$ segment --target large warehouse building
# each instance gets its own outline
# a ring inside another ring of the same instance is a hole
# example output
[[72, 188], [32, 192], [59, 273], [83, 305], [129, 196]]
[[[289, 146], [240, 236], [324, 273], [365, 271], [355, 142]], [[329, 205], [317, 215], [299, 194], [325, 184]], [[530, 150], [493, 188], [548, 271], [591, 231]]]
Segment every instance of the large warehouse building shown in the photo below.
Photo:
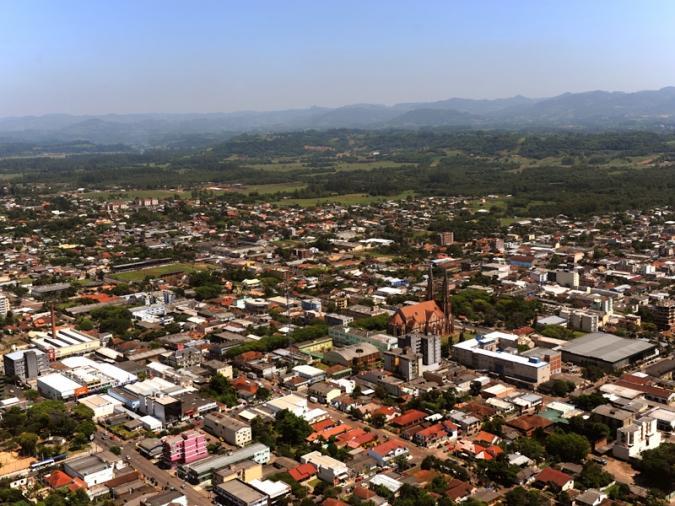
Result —
[[613, 334], [594, 332], [575, 339], [563, 345], [561, 349], [563, 361], [566, 361], [581, 365], [595, 365], [607, 369], [622, 369], [628, 366], [657, 355], [658, 351], [656, 345], [644, 340], [622, 338]]

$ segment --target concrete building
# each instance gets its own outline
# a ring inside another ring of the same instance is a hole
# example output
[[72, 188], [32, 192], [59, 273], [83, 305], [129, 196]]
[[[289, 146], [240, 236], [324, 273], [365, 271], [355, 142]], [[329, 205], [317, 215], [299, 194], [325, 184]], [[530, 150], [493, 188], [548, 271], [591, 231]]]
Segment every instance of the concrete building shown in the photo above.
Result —
[[146, 499], [141, 502], [142, 506], [188, 506], [188, 501], [186, 496], [182, 492], [170, 490], [169, 491], [163, 492]]
[[647, 341], [623, 338], [607, 333], [596, 332], [588, 334], [568, 342], [562, 346], [562, 360], [581, 365], [594, 365], [612, 370], [621, 369], [645, 359], [656, 356], [658, 351], [655, 345]]
[[201, 350], [195, 347], [183, 347], [183, 348], [173, 351], [166, 352], [159, 356], [159, 360], [163, 363], [177, 369], [201, 364], [203, 357]]
[[37, 389], [40, 394], [47, 398], [55, 400], [66, 400], [71, 399], [78, 395], [84, 395], [88, 392], [86, 388], [60, 373], [53, 373], [38, 377], [37, 382]]
[[241, 447], [245, 446], [252, 441], [252, 433], [250, 425], [244, 422], [219, 412], [208, 413], [204, 418], [204, 429], [217, 437], [224, 439], [227, 443]]
[[448, 246], [454, 244], [454, 233], [451, 231], [445, 231], [439, 233], [439, 242], [441, 246]]
[[0, 315], [5, 318], [7, 314], [11, 309], [10, 303], [8, 298], [4, 294], [0, 294]]
[[358, 345], [367, 343], [375, 347], [381, 352], [391, 350], [397, 346], [397, 337], [385, 333], [371, 332], [356, 328], [351, 328], [344, 326], [336, 325], [329, 327], [329, 335], [333, 340], [334, 344], [338, 346], [343, 346]]
[[613, 455], [617, 458], [624, 460], [639, 458], [643, 451], [657, 448], [661, 443], [661, 434], [657, 429], [657, 419], [650, 417], [642, 417], [629, 426], [621, 428], [617, 431], [617, 439], [613, 448]]
[[162, 459], [167, 465], [182, 464], [188, 464], [206, 458], [208, 454], [205, 436], [197, 431], [189, 431], [173, 436], [168, 436], [163, 439], [163, 452]]
[[580, 283], [580, 277], [578, 271], [566, 270], [557, 270], [556, 273], [556, 283], [562, 286], [565, 286], [571, 288], [578, 288]]
[[661, 330], [668, 330], [675, 327], [675, 301], [671, 300], [666, 300], [657, 304], [653, 307], [652, 312], [657, 327]]
[[246, 460], [252, 460], [260, 464], [265, 464], [269, 463], [271, 457], [270, 448], [263, 444], [259, 443], [255, 443], [242, 449], [235, 451], [228, 455], [214, 455], [193, 463], [179, 466], [177, 472], [178, 476], [194, 484], [198, 484], [210, 480], [215, 472]]
[[549, 381], [551, 374], [551, 362], [559, 361], [560, 354], [552, 350], [542, 350], [544, 361], [538, 356], [519, 356], [515, 347], [517, 343], [517, 336], [513, 336], [499, 332], [495, 332], [479, 337], [458, 343], [453, 346], [453, 355], [459, 363], [474, 369], [491, 371], [505, 377], [536, 385]]
[[423, 364], [421, 355], [416, 353], [411, 348], [402, 349], [396, 348], [383, 353], [384, 369], [390, 372], [406, 381], [410, 381], [419, 377], [421, 373]]
[[35, 379], [49, 370], [49, 362], [47, 354], [38, 349], [27, 349], [6, 353], [3, 357], [4, 370], [6, 377], [14, 377], [24, 383]]
[[361, 370], [368, 369], [375, 365], [380, 359], [380, 350], [372, 344], [364, 342], [347, 346], [342, 348], [334, 348], [324, 354], [324, 361], [329, 364], [339, 364], [346, 367], [350, 367], [355, 370]]
[[73, 355], [80, 355], [92, 352], [101, 347], [100, 340], [82, 332], [72, 329], [57, 329], [55, 337], [51, 332], [38, 332], [36, 337], [31, 342], [38, 348], [48, 354], [49, 360], [56, 360]]
[[398, 348], [409, 348], [422, 356], [422, 362], [424, 366], [435, 366], [441, 363], [441, 340], [439, 335], [427, 335], [416, 333], [411, 333], [398, 337]]
[[574, 330], [578, 330], [590, 333], [598, 332], [600, 320], [599, 314], [588, 311], [570, 310], [566, 312], [562, 310], [561, 315], [567, 317], [567, 328]]
[[267, 506], [269, 503], [268, 495], [261, 492], [252, 486], [238, 479], [234, 479], [217, 485], [213, 490], [217, 498], [217, 503], [229, 506]]
[[94, 413], [93, 419], [97, 421], [113, 414], [116, 408], [123, 406], [121, 402], [107, 395], [94, 394], [83, 398], [77, 399], [79, 403], [84, 405], [91, 409]]
[[70, 477], [82, 479], [87, 485], [90, 488], [98, 484], [111, 480], [113, 477], [114, 466], [97, 455], [90, 455], [71, 460], [65, 463], [63, 469]]

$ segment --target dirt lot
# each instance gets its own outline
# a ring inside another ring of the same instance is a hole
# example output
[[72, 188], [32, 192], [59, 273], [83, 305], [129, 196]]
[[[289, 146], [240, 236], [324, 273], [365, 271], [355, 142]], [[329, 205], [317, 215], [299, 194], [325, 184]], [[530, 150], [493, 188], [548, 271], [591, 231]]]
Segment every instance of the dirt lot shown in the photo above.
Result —
[[628, 463], [615, 459], [609, 456], [604, 457], [609, 461], [604, 467], [604, 469], [615, 477], [618, 482], [624, 483], [630, 485], [634, 485], [634, 477], [637, 473]]

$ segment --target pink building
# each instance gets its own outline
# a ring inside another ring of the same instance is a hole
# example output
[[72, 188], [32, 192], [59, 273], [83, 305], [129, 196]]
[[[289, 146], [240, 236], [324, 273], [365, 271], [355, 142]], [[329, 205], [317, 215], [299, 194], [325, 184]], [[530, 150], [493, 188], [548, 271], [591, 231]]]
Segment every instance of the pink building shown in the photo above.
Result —
[[208, 454], [206, 440], [204, 435], [196, 431], [189, 431], [173, 436], [168, 436], [163, 439], [163, 457], [164, 462], [170, 465], [177, 464], [188, 464], [206, 457]]

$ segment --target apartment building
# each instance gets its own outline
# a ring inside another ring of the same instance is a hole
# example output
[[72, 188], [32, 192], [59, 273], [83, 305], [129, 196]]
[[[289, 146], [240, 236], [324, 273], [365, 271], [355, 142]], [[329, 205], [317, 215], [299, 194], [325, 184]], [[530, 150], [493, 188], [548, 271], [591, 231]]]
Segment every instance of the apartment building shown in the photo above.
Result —
[[227, 443], [241, 447], [244, 447], [252, 441], [252, 431], [250, 425], [244, 422], [219, 412], [214, 412], [204, 416], [204, 429], [210, 433], [226, 441]]
[[206, 440], [204, 435], [196, 431], [189, 431], [173, 436], [168, 436], [163, 439], [163, 450], [162, 459], [167, 465], [182, 464], [188, 464], [204, 458], [208, 456]]

